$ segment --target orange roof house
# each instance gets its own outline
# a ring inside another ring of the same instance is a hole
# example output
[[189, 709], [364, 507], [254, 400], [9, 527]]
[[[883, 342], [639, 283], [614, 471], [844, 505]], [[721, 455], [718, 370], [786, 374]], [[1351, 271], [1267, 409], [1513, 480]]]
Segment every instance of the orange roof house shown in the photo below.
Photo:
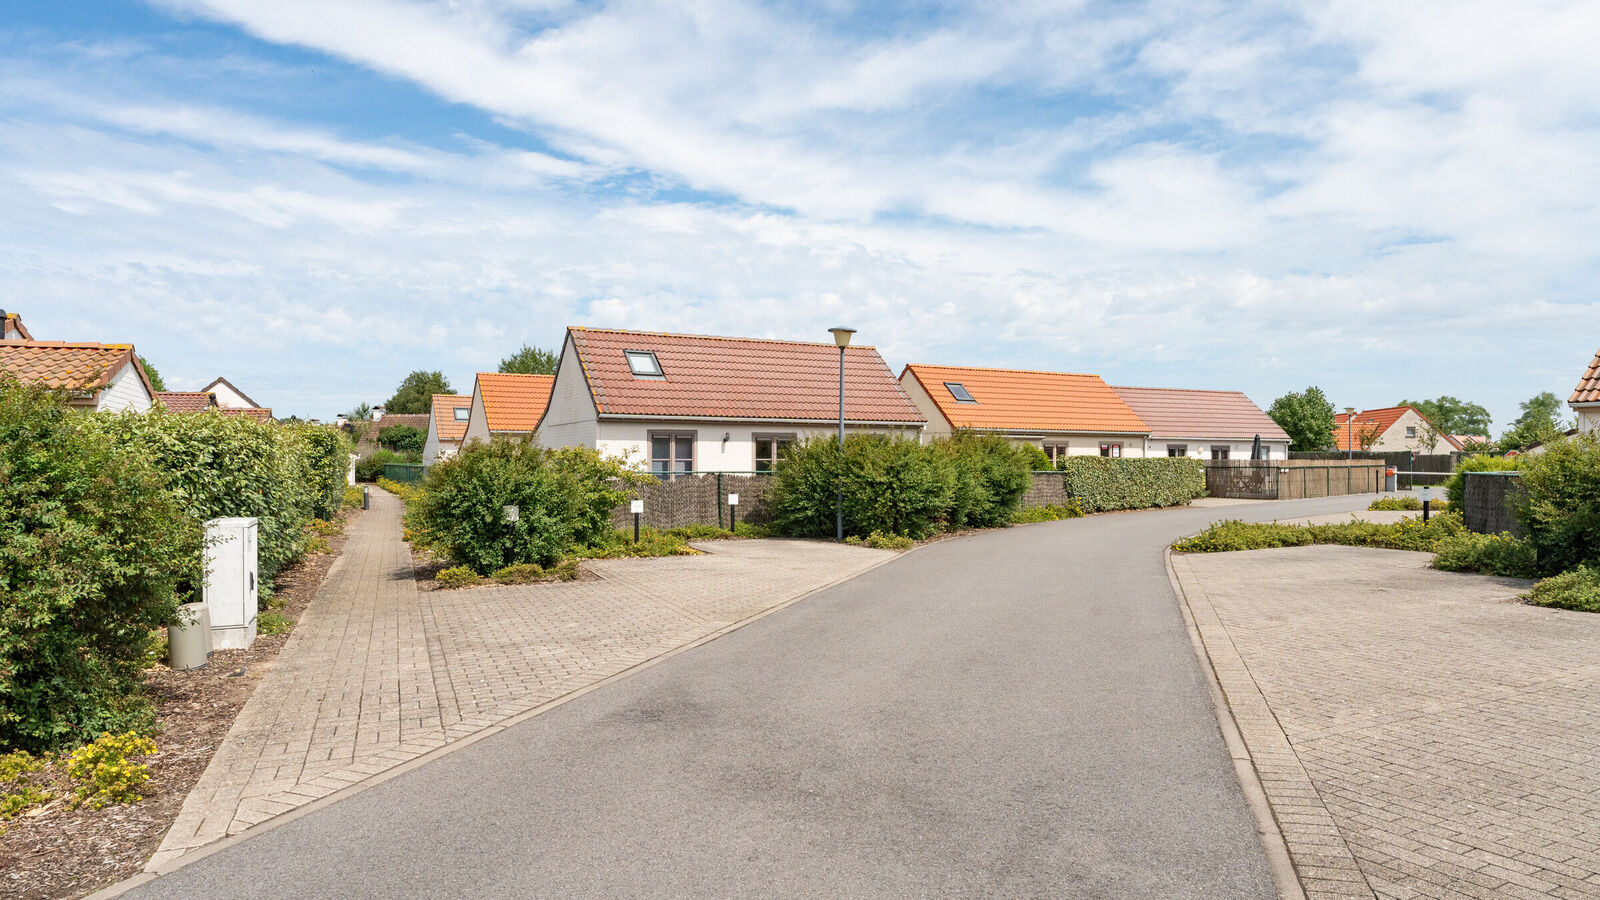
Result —
[[1415, 408], [1407, 406], [1398, 406], [1356, 412], [1353, 418], [1347, 413], [1335, 414], [1334, 439], [1336, 449], [1343, 451], [1409, 451], [1421, 453], [1446, 453], [1462, 449], [1460, 442], [1453, 436], [1440, 431]]
[[1597, 352], [1569, 398], [1569, 404], [1577, 414], [1579, 432], [1600, 434], [1600, 352]]
[[531, 435], [538, 427], [550, 395], [554, 376], [481, 372], [476, 374], [473, 392], [470, 396], [468, 418], [462, 441], [487, 440], [496, 435]]
[[473, 395], [436, 394], [432, 396], [426, 442], [423, 452], [423, 462], [430, 464], [442, 458], [447, 458], [457, 452], [466, 434], [473, 399]]
[[899, 379], [903, 388], [930, 421], [925, 434], [932, 439], [961, 428], [1000, 432], [1015, 440], [1041, 447], [1053, 460], [1060, 455], [1142, 456], [1150, 427], [1099, 375], [914, 364], [906, 366]]
[[89, 410], [117, 412], [127, 410], [146, 412], [152, 407], [155, 394], [132, 345], [83, 342], [9, 340], [0, 343], [0, 368], [24, 383], [35, 384], [68, 392], [71, 406]]
[[537, 434], [544, 447], [585, 446], [647, 462], [659, 475], [697, 471], [768, 472], [791, 442], [835, 430], [840, 416], [840, 372], [843, 367], [846, 430], [916, 436], [927, 421], [901, 388], [875, 348], [856, 344], [842, 351], [833, 343], [695, 335], [569, 327], [548, 406]]

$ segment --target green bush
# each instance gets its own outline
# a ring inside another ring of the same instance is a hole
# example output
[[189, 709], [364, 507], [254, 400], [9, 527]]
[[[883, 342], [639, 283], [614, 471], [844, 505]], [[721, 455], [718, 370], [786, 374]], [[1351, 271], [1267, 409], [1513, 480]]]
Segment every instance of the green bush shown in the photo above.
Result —
[[1044, 453], [1036, 447], [1018, 444], [1000, 435], [962, 430], [945, 439], [934, 441], [928, 448], [933, 452], [944, 456], [952, 467], [956, 482], [951, 508], [943, 517], [948, 527], [996, 527], [1007, 523], [1031, 485], [1033, 471]]
[[1369, 511], [1417, 511], [1422, 509], [1422, 503], [1417, 497], [1409, 495], [1392, 497], [1384, 497], [1372, 501], [1368, 508]]
[[1450, 571], [1461, 571], [1520, 578], [1533, 578], [1536, 574], [1536, 556], [1532, 544], [1507, 533], [1492, 535], [1464, 532], [1445, 539], [1440, 545], [1433, 563], [1434, 568]]
[[0, 373], [0, 748], [47, 750], [80, 743], [103, 730], [120, 730], [151, 717], [150, 704], [137, 698], [137, 678], [153, 633], [176, 613], [179, 576], [191, 570], [201, 545], [195, 518], [166, 488], [163, 476], [137, 446], [105, 439], [92, 417], [69, 410], [62, 396], [20, 384]]
[[[514, 563], [555, 564], [575, 548], [604, 541], [611, 534], [610, 511], [627, 497], [620, 488], [645, 476], [584, 447], [545, 450], [528, 441], [499, 440], [471, 444], [455, 456], [431, 467], [419, 495], [411, 504], [407, 522], [422, 542], [457, 563], [485, 575]], [[519, 507], [518, 521], [509, 524], [504, 521], [504, 508], [511, 505]]]
[[356, 461], [356, 477], [359, 482], [375, 482], [384, 474], [384, 466], [391, 463], [403, 463], [408, 462], [408, 458], [391, 450], [381, 448]]
[[1413, 551], [1436, 552], [1447, 541], [1465, 533], [1459, 513], [1442, 513], [1425, 523], [1419, 518], [1409, 518], [1397, 523], [1380, 524], [1357, 521], [1318, 525], [1275, 523], [1248, 523], [1237, 520], [1230, 520], [1214, 524], [1198, 535], [1177, 542], [1172, 546], [1175, 552], [1222, 552], [1324, 544], [1374, 547]]
[[312, 515], [319, 519], [331, 519], [340, 507], [346, 504], [346, 495], [350, 445], [344, 433], [332, 427], [303, 424], [280, 424], [279, 428], [287, 430], [296, 435], [301, 442], [312, 493]]
[[699, 552], [689, 546], [687, 537], [676, 531], [664, 531], [647, 526], [640, 528], [639, 541], [634, 541], [632, 531], [612, 530], [584, 546], [575, 549], [574, 553], [578, 558], [591, 559], [654, 557], [677, 555], [693, 555]]
[[846, 543], [851, 545], [864, 546], [876, 549], [901, 550], [910, 550], [915, 543], [910, 537], [874, 532], [864, 538], [857, 536], [846, 537]]
[[426, 432], [413, 426], [402, 424], [379, 427], [377, 443], [382, 447], [401, 454], [420, 453], [426, 444]]
[[285, 633], [292, 629], [294, 622], [283, 615], [274, 611], [266, 610], [258, 613], [257, 632], [259, 636], [270, 636]]
[[1583, 565], [1571, 570], [1542, 580], [1535, 584], [1527, 598], [1530, 603], [1541, 606], [1589, 612], [1600, 612], [1600, 570]]
[[1450, 505], [1456, 508], [1461, 508], [1464, 501], [1464, 472], [1495, 471], [1511, 471], [1520, 470], [1523, 466], [1523, 457], [1515, 457], [1476, 455], [1463, 458], [1458, 464], [1454, 472], [1444, 484], [1446, 497]]
[[1185, 504], [1205, 494], [1205, 467], [1202, 461], [1190, 458], [1112, 458], [1093, 456], [1069, 456], [1058, 459], [1057, 469], [1063, 473], [1067, 495], [1076, 500], [1084, 512], [1165, 507]]
[[393, 494], [404, 502], [409, 503], [421, 494], [421, 488], [418, 484], [398, 482], [380, 475], [375, 481], [378, 487]]
[[946, 454], [931, 451], [916, 440], [858, 433], [846, 436], [842, 454], [834, 437], [816, 436], [792, 446], [787, 456], [776, 466], [767, 498], [774, 526], [782, 533], [798, 536], [824, 537], [834, 535], [836, 498], [842, 488], [845, 534], [861, 536], [876, 531], [920, 538], [928, 536], [953, 508], [956, 497], [956, 473]]
[[1075, 500], [1069, 500], [1066, 505], [1050, 505], [1020, 509], [1013, 513], [1011, 520], [1014, 524], [1027, 524], [1040, 522], [1053, 521], [1082, 517], [1084, 513]]
[[466, 566], [456, 566], [441, 570], [435, 576], [435, 582], [440, 588], [450, 589], [474, 586], [482, 583], [485, 578]]
[[361, 507], [363, 500], [363, 494], [361, 488], [356, 486], [347, 486], [343, 489], [342, 500], [342, 507], [352, 509]]
[[68, 759], [67, 770], [69, 777], [81, 783], [74, 789], [77, 800], [97, 809], [109, 804], [136, 802], [143, 798], [137, 791], [150, 776], [147, 765], [130, 761], [133, 756], [147, 756], [156, 752], [156, 744], [146, 736], [131, 731], [120, 735], [105, 733], [98, 739], [75, 750]]
[[1549, 577], [1583, 565], [1600, 568], [1600, 440], [1591, 435], [1548, 443], [1544, 452], [1526, 459], [1520, 480], [1521, 495], [1516, 513], [1537, 553], [1539, 573]]
[[542, 580], [546, 575], [546, 570], [537, 564], [527, 563], [515, 563], [500, 569], [493, 573], [492, 580], [502, 584], [520, 584], [536, 582]]

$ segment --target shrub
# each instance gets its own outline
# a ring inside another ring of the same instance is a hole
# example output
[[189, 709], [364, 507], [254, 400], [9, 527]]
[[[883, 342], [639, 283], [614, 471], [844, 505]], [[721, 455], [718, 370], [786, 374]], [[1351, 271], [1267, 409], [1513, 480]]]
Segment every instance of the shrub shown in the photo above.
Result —
[[294, 622], [281, 614], [273, 611], [262, 611], [258, 614], [257, 627], [258, 636], [270, 636], [288, 632], [293, 627]]
[[1571, 570], [1539, 581], [1527, 597], [1530, 603], [1541, 606], [1589, 612], [1600, 612], [1600, 570], [1583, 565]]
[[381, 427], [378, 432], [377, 443], [382, 447], [401, 454], [412, 453], [420, 453], [424, 448], [426, 441], [426, 432], [413, 426], [402, 424]]
[[1581, 565], [1600, 566], [1600, 440], [1591, 435], [1550, 443], [1544, 452], [1526, 460], [1520, 480], [1521, 494], [1516, 514], [1527, 531], [1529, 541], [1536, 550], [1540, 575], [1555, 575]]
[[[422, 541], [454, 562], [483, 575], [515, 563], [534, 563], [547, 568], [575, 548], [603, 542], [613, 533], [609, 512], [627, 496], [619, 487], [645, 477], [624, 467], [621, 461], [603, 458], [595, 451], [579, 447], [545, 451], [529, 441], [497, 440], [469, 445], [458, 454], [433, 466], [412, 506], [407, 521]], [[517, 522], [506, 524], [503, 509], [512, 504], [520, 509]]]
[[103, 729], [123, 729], [152, 714], [148, 703], [137, 697], [137, 677], [153, 633], [175, 613], [181, 574], [192, 571], [201, 545], [196, 519], [167, 488], [164, 477], [138, 447], [106, 439], [92, 417], [69, 410], [63, 397], [0, 374], [0, 748], [48, 750], [82, 742]]
[[865, 537], [862, 542], [865, 546], [876, 549], [899, 550], [908, 550], [915, 544], [910, 538], [898, 535], [886, 534], [882, 532], [873, 532]]
[[379, 449], [356, 461], [356, 477], [359, 482], [375, 482], [384, 472], [384, 466], [391, 463], [402, 463], [407, 462], [407, 458], [402, 455], [387, 449]]
[[537, 564], [527, 563], [515, 563], [500, 569], [493, 573], [493, 580], [502, 584], [519, 584], [535, 582], [544, 579], [547, 570]]
[[1535, 552], [1532, 544], [1507, 533], [1492, 535], [1464, 532], [1445, 539], [1440, 545], [1432, 565], [1439, 570], [1462, 571], [1521, 578], [1532, 578], [1536, 575]]
[[1163, 507], [1186, 504], [1205, 493], [1205, 467], [1202, 461], [1190, 458], [1110, 458], [1094, 456], [1071, 456], [1058, 459], [1057, 468], [1064, 473], [1066, 494], [1077, 501], [1084, 512]]
[[733, 531], [735, 537], [742, 538], [771, 538], [775, 533], [771, 527], [763, 525], [753, 525], [742, 521], [735, 524]]
[[346, 486], [343, 490], [343, 496], [342, 505], [346, 508], [358, 508], [362, 505], [363, 499], [363, 494], [361, 488], [357, 486]]
[[923, 447], [917, 440], [858, 433], [846, 436], [842, 454], [834, 438], [819, 435], [791, 447], [788, 456], [777, 465], [767, 497], [775, 528], [784, 533], [799, 536], [830, 536], [835, 533], [835, 500], [842, 488], [845, 534], [860, 536], [874, 531], [925, 538], [952, 508], [956, 492], [956, 474], [947, 457]]
[[1436, 552], [1445, 541], [1465, 533], [1459, 513], [1443, 513], [1425, 523], [1419, 518], [1409, 518], [1397, 523], [1382, 524], [1357, 521], [1318, 525], [1278, 523], [1248, 523], [1237, 520], [1230, 520], [1214, 524], [1198, 535], [1177, 542], [1172, 546], [1175, 552], [1221, 552], [1323, 544], [1375, 547], [1402, 550]]
[[943, 455], [952, 466], [955, 485], [951, 507], [942, 518], [949, 527], [995, 527], [1006, 523], [1032, 484], [1032, 473], [1043, 453], [1039, 448], [1015, 443], [1001, 435], [963, 430], [946, 439], [933, 442], [929, 447], [934, 452]]
[[1054, 521], [1082, 517], [1084, 513], [1076, 500], [1068, 500], [1066, 505], [1050, 505], [1020, 509], [1012, 514], [1011, 521], [1015, 524], [1026, 524], [1049, 521]]
[[675, 555], [693, 555], [699, 552], [688, 546], [688, 540], [681, 534], [645, 526], [641, 528], [639, 540], [634, 542], [631, 531], [612, 530], [602, 537], [574, 551], [577, 557], [589, 559], [655, 557]]
[[1422, 509], [1422, 503], [1417, 497], [1409, 495], [1391, 497], [1385, 497], [1374, 500], [1368, 507], [1368, 511], [1413, 511]]
[[468, 566], [456, 566], [441, 570], [435, 576], [435, 583], [442, 588], [450, 589], [474, 586], [483, 582], [484, 578]]
[[98, 739], [74, 751], [68, 759], [67, 770], [69, 777], [81, 783], [74, 790], [79, 801], [97, 809], [111, 803], [136, 802], [142, 798], [137, 789], [149, 778], [148, 766], [130, 761], [132, 756], [147, 756], [156, 752], [156, 744], [147, 737], [131, 731], [120, 735], [104, 734]]
[[395, 495], [404, 502], [408, 503], [421, 494], [421, 488], [416, 485], [397, 481], [380, 476], [375, 480], [378, 487]]
[[668, 533], [689, 540], [705, 540], [724, 539], [734, 536], [734, 532], [721, 527], [707, 524], [694, 523], [689, 525], [676, 527], [668, 530]]
[[1461, 508], [1464, 501], [1464, 480], [1463, 473], [1483, 471], [1511, 471], [1520, 470], [1523, 466], [1523, 457], [1476, 455], [1464, 458], [1458, 464], [1454, 472], [1444, 484], [1447, 502], [1453, 507]]
[[35, 785], [21, 785], [14, 791], [0, 794], [0, 820], [9, 820], [30, 807], [49, 800], [54, 796], [49, 792]]
[[350, 446], [348, 439], [342, 432], [332, 427], [302, 424], [276, 426], [295, 435], [301, 443], [312, 502], [311, 514], [320, 519], [331, 519], [342, 504], [348, 504], [347, 486]]

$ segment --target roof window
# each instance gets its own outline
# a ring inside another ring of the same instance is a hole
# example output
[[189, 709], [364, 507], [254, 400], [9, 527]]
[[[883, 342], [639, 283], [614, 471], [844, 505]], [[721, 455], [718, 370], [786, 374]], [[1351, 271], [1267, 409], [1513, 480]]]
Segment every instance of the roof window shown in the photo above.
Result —
[[469, 407], [455, 407], [453, 411], [454, 421], [468, 421], [470, 412]]
[[962, 403], [975, 403], [977, 402], [963, 384], [958, 382], [945, 382], [945, 386], [955, 400]]
[[653, 351], [624, 350], [632, 374], [639, 377], [652, 378], [663, 377], [662, 369]]

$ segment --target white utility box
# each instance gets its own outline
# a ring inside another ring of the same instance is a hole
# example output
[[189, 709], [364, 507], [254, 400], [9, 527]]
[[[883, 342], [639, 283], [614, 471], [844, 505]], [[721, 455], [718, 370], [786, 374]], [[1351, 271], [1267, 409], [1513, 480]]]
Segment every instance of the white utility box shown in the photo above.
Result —
[[218, 649], [247, 649], [257, 635], [258, 520], [252, 516], [211, 519], [205, 523], [205, 548], [206, 574], [202, 596], [209, 613], [214, 647]]

